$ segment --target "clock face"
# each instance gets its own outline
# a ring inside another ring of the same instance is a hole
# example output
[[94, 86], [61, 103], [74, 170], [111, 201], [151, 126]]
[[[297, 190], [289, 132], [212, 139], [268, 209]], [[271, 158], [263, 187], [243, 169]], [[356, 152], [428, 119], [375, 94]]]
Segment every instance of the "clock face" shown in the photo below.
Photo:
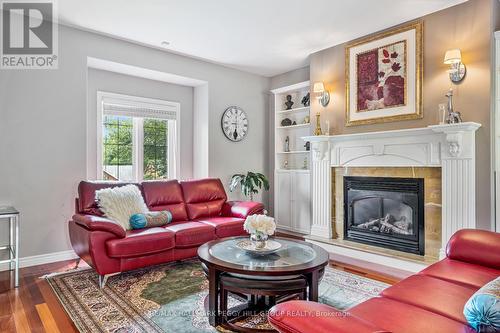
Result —
[[230, 140], [234, 142], [241, 141], [246, 137], [248, 130], [248, 119], [246, 114], [240, 107], [232, 106], [227, 108], [224, 112], [222, 116], [221, 123], [222, 129], [226, 137]]

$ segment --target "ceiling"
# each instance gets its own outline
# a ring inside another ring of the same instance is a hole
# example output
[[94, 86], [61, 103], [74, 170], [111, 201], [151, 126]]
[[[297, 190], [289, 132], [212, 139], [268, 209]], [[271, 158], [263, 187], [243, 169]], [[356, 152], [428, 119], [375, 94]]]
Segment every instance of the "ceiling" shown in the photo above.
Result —
[[[60, 23], [110, 35], [127, 40], [216, 63], [265, 76], [272, 76], [308, 65], [308, 56], [312, 53], [466, 1], [462, 0], [279, 0], [143, 0], [139, 1], [123, 0], [66, 0], [58, 2]], [[161, 45], [166, 40], [169, 46]]]

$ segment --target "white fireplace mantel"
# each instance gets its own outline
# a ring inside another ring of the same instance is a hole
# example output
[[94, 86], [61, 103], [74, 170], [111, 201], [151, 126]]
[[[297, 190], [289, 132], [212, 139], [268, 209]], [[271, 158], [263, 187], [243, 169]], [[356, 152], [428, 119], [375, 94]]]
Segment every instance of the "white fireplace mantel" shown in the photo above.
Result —
[[482, 125], [471, 121], [457, 124], [436, 125], [420, 128], [327, 136], [307, 136], [302, 139], [311, 142], [312, 158], [311, 164], [312, 202], [312, 217], [311, 236], [332, 238], [331, 203], [332, 188], [331, 167], [442, 167], [442, 246], [439, 256], [444, 257], [444, 248], [451, 235], [461, 228], [476, 228], [475, 209], [475, 133]]

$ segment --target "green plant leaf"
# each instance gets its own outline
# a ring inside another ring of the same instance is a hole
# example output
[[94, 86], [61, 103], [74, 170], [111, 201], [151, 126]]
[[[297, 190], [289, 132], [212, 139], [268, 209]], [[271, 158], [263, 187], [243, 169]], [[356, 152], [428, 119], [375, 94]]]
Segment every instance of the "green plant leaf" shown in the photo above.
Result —
[[252, 198], [254, 194], [258, 194], [263, 187], [266, 191], [270, 189], [268, 179], [261, 173], [254, 172], [248, 171], [246, 175], [242, 174], [235, 174], [231, 177], [230, 186], [230, 192], [234, 191], [240, 185], [242, 194], [248, 197]]
[[232, 193], [236, 188], [237, 188], [241, 181], [241, 179], [245, 176], [241, 174], [236, 174], [232, 176], [229, 188]]

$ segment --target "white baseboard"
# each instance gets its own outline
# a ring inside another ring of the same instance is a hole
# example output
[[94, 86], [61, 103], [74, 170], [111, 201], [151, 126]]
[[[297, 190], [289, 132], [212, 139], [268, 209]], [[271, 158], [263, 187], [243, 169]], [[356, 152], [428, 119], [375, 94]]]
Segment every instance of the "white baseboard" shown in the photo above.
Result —
[[[67, 260], [78, 258], [76, 254], [73, 250], [66, 250], [68, 251], [63, 251], [44, 254], [20, 258], [19, 264], [20, 268], [28, 267], [50, 263]], [[0, 271], [4, 271], [9, 270], [9, 263], [4, 263], [0, 265]]]
[[337, 254], [362, 260], [378, 264], [380, 265], [416, 273], [428, 267], [428, 265], [423, 263], [418, 263], [414, 262], [386, 256], [375, 254], [335, 245], [316, 241], [307, 238], [307, 241], [319, 246], [323, 248], [331, 254], [331, 260]]

